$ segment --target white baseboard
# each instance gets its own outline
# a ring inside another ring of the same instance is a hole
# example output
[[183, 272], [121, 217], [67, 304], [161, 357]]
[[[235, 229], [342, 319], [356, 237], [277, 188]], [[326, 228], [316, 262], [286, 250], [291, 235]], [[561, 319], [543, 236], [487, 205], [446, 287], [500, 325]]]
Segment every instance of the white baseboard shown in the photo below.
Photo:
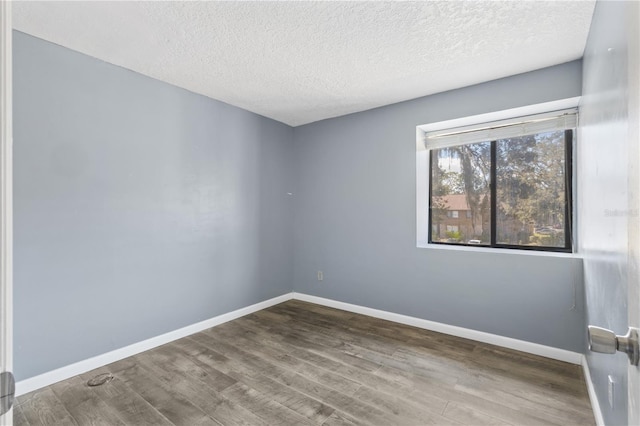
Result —
[[103, 366], [137, 354], [209, 328], [216, 326], [291, 299], [293, 293], [289, 293], [220, 315], [140, 342], [66, 366], [20, 381], [16, 383], [16, 396], [19, 396]]
[[412, 326], [481, 342], [495, 345], [579, 365], [582, 363], [583, 355], [575, 352], [525, 341], [498, 335], [465, 328], [404, 315], [366, 307], [300, 293], [293, 292], [293, 298], [304, 301], [348, 311]]
[[[583, 355], [578, 353], [497, 335], [380, 310], [319, 297], [294, 292], [286, 294], [246, 307], [158, 336], [45, 373], [16, 383], [16, 395], [19, 396], [134, 355], [201, 331], [286, 301], [292, 298], [399, 323], [517, 350], [554, 359], [585, 366]], [[595, 397], [592, 383], [589, 392], [596, 417], [600, 412]], [[585, 373], [586, 382], [591, 384], [589, 375]]]
[[592, 381], [590, 372], [587, 360], [583, 354], [581, 365], [582, 363], [583, 372], [587, 386], [588, 393], [597, 426], [605, 426], [605, 424], [599, 401], [596, 394], [594, 385]]

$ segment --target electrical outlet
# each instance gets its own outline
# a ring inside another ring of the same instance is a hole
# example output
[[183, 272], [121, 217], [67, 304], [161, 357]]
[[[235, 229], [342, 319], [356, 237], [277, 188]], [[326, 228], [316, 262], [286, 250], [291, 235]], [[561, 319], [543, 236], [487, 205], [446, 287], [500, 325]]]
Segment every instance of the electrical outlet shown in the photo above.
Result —
[[608, 377], [608, 399], [610, 407], [613, 408], [614, 406], [614, 387], [615, 383], [614, 379], [610, 374]]
[[317, 280], [319, 281], [323, 281], [323, 272], [321, 271], [317, 271]]

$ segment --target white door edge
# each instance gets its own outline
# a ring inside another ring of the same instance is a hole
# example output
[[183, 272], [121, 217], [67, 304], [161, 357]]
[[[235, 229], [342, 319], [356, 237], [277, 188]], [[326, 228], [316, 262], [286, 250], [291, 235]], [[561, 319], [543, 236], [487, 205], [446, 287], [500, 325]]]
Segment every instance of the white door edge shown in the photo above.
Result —
[[[628, 141], [630, 149], [629, 155], [630, 185], [630, 209], [636, 213], [629, 215], [629, 251], [630, 255], [629, 262], [630, 267], [628, 285], [628, 323], [630, 327], [640, 328], [640, 218], [637, 213], [640, 207], [640, 171], [637, 167], [640, 163], [640, 81], [640, 31], [640, 2], [628, 2], [626, 27], [628, 32], [628, 82], [629, 86], [628, 101]], [[640, 366], [629, 365], [627, 374], [628, 420], [628, 425], [640, 425]]]
[[[3, 0], [0, 4], [0, 371], [13, 371], [13, 354], [12, 350], [13, 334], [12, 320], [13, 314], [13, 261], [12, 172], [12, 34], [11, 8], [12, 2]], [[0, 425], [12, 425], [12, 410], [0, 417]]]

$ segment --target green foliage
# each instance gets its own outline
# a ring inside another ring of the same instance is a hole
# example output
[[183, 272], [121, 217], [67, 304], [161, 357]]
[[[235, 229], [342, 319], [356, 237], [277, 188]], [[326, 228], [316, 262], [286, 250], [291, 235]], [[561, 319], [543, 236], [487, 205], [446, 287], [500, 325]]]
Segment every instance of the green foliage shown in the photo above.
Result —
[[[447, 195], [464, 194], [471, 213], [472, 234], [479, 235], [488, 232], [488, 226], [484, 225], [485, 219], [490, 218], [488, 197], [490, 189], [489, 183], [490, 175], [490, 142], [479, 143], [435, 150], [432, 157], [432, 195], [437, 196], [432, 198], [432, 222], [439, 230], [440, 224], [445, 220], [446, 212], [449, 208], [442, 197]], [[450, 165], [448, 171], [442, 168], [441, 163]]]
[[458, 172], [448, 171], [443, 171], [441, 179], [441, 191], [446, 192], [446, 194], [464, 194], [464, 182], [462, 178], [462, 174]]
[[535, 233], [528, 239], [531, 245], [551, 247], [563, 247], [565, 243], [565, 237], [564, 232], [560, 232], [552, 234], [541, 234]]
[[559, 223], [564, 223], [565, 186], [564, 141], [564, 132], [558, 131], [503, 140], [497, 142], [497, 173], [498, 179], [497, 186], [499, 205], [499, 212], [504, 217], [511, 217], [519, 221], [523, 224], [532, 223], [543, 225]]
[[[564, 234], [556, 233], [549, 235], [532, 235], [534, 226], [550, 227], [565, 222], [565, 148], [564, 131], [556, 131], [496, 141], [496, 168], [497, 222], [500, 242], [525, 245], [528, 237], [533, 245], [564, 246]], [[438, 227], [445, 221], [446, 213], [450, 208], [443, 197], [455, 194], [464, 194], [471, 213], [471, 223], [474, 235], [481, 235], [482, 239], [489, 240], [491, 142], [483, 142], [435, 150], [432, 157], [432, 196], [432, 223]], [[445, 171], [441, 165], [449, 166]]]
[[447, 238], [459, 240], [463, 239], [462, 238], [462, 234], [458, 231], [447, 231], [446, 234]]

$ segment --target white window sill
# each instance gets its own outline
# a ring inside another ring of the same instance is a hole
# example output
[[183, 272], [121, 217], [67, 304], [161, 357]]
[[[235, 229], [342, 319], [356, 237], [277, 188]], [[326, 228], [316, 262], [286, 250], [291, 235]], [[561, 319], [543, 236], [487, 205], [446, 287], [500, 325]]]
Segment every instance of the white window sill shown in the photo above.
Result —
[[531, 256], [555, 257], [568, 258], [583, 258], [579, 253], [556, 252], [548, 251], [524, 250], [512, 249], [469, 246], [462, 246], [439, 244], [422, 244], [418, 243], [417, 248], [422, 249], [441, 250], [458, 251], [505, 254]]

